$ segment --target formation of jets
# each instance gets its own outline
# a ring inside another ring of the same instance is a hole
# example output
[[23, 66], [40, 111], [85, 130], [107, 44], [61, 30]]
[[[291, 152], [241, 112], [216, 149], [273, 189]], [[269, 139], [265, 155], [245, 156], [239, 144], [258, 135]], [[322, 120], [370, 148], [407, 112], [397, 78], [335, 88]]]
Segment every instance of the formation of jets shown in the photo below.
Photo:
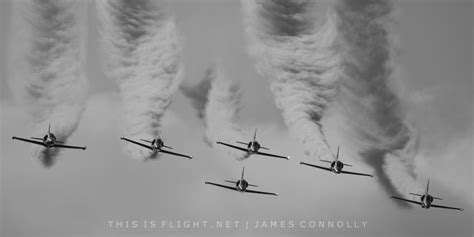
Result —
[[[16, 137], [12, 137], [12, 139], [30, 143], [42, 146], [47, 149], [54, 148], [80, 149], [85, 150], [86, 146], [73, 146], [64, 144], [64, 142], [56, 140], [56, 136], [51, 131], [51, 125], [49, 124], [47, 133], [42, 138], [38, 137], [30, 137], [30, 139]], [[140, 139], [141, 142], [122, 137], [120, 139], [150, 150], [154, 152], [167, 154], [192, 159], [192, 156], [168, 151], [174, 148], [165, 145], [160, 133], [157, 138], [152, 140]], [[259, 155], [283, 159], [289, 160], [289, 156], [278, 155], [260, 152], [260, 149], [269, 150], [269, 148], [264, 147], [256, 140], [257, 132], [256, 128], [252, 140], [249, 142], [236, 141], [239, 144], [247, 145], [245, 148], [218, 141], [217, 144], [223, 145], [235, 149], [245, 152], [248, 155]], [[234, 185], [225, 185], [206, 181], [205, 184], [236, 191], [243, 193], [250, 193], [268, 195], [278, 196], [278, 193], [260, 191], [248, 189], [248, 187], [257, 187], [256, 185], [248, 183], [244, 178], [245, 166], [242, 170], [240, 179], [235, 181], [229, 180], [225, 180], [226, 183], [230, 183]], [[325, 160], [320, 160], [321, 162], [330, 163], [329, 167], [306, 163], [307, 162], [300, 162], [300, 164], [331, 172], [337, 174], [345, 174], [370, 177], [374, 177], [372, 174], [360, 173], [342, 170], [345, 166], [352, 167], [352, 165], [346, 164], [339, 160], [340, 149], [338, 145], [337, 151], [333, 161]], [[399, 197], [392, 196], [390, 197], [399, 201], [408, 202], [419, 205], [423, 208], [429, 209], [430, 207], [457, 210], [463, 211], [461, 208], [437, 205], [431, 204], [435, 200], [442, 200], [441, 198], [435, 197], [428, 193], [429, 185], [429, 179], [424, 194], [409, 193], [420, 198], [420, 202]]]

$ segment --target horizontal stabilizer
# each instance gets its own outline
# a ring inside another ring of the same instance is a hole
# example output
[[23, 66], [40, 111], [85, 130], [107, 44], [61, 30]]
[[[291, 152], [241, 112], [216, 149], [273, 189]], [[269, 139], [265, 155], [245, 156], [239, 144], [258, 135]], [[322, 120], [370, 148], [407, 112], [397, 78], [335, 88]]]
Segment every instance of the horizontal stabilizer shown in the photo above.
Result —
[[153, 142], [148, 140], [142, 139], [139, 140], [146, 142], [151, 143]]

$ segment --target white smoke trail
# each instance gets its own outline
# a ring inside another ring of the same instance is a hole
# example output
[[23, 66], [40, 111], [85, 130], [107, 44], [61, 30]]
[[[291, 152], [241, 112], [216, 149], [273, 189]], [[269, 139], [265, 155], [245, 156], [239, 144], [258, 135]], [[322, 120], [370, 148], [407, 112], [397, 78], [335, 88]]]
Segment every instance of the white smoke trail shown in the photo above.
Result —
[[[241, 106], [240, 102], [241, 100], [240, 85], [227, 78], [225, 72], [219, 67], [210, 67], [205, 73], [205, 77], [199, 84], [192, 88], [183, 88], [183, 92], [187, 97], [191, 99], [195, 108], [198, 112], [198, 117], [203, 119], [206, 128], [204, 140], [210, 147], [215, 147], [217, 141], [229, 142], [240, 141], [244, 140], [242, 133], [237, 123]], [[239, 160], [247, 159], [249, 155], [241, 151], [229, 148], [224, 148], [227, 152], [227, 154]]]
[[[234, 142], [234, 140], [242, 140], [243, 136], [236, 122], [239, 113], [241, 96], [239, 85], [226, 78], [224, 74], [221, 70], [217, 69], [212, 76], [211, 86], [208, 97], [208, 102], [205, 108], [206, 138], [207, 142], [214, 145], [218, 140], [228, 142]], [[249, 155], [241, 151], [233, 149], [226, 149], [229, 155], [239, 160], [247, 159]]]
[[[9, 69], [9, 84], [17, 98], [29, 106], [29, 111], [34, 125], [33, 136], [41, 136], [45, 134], [48, 128], [48, 123], [51, 123], [51, 129], [59, 141], [65, 142], [77, 127], [84, 108], [88, 89], [88, 83], [83, 74], [84, 58], [83, 50], [85, 34], [84, 27], [85, 6], [83, 1], [68, 0], [64, 1], [55, 0], [35, 1], [12, 1], [12, 24], [11, 43]], [[34, 156], [40, 159], [46, 167], [52, 166], [60, 149], [54, 148], [47, 149], [36, 145], [32, 147]]]
[[257, 70], [271, 80], [271, 88], [278, 106], [282, 111], [284, 119], [291, 132], [298, 140], [304, 144], [306, 154], [312, 157], [327, 159], [332, 159], [332, 154], [320, 123], [326, 109], [337, 93], [337, 83], [339, 67], [339, 57], [335, 49], [334, 44], [337, 34], [332, 11], [326, 11], [327, 7], [310, 0], [306, 1], [295, 0], [291, 1], [274, 0], [270, 1], [250, 1], [242, 0], [245, 22], [250, 44], [249, 51], [257, 60]]
[[[174, 19], [166, 14], [163, 2], [150, 0], [110, 0], [106, 1], [97, 1], [97, 7], [102, 24], [102, 36], [103, 44], [108, 56], [106, 62], [108, 76], [116, 81], [119, 87], [122, 101], [122, 116], [120, 126], [123, 130], [124, 135], [136, 139], [148, 139], [155, 138], [160, 130], [162, 118], [171, 101], [171, 97], [178, 87], [182, 79], [183, 69], [180, 59], [181, 45]], [[139, 159], [153, 158], [157, 155], [133, 144], [123, 143], [124, 149], [132, 158]]]
[[376, 177], [389, 194], [405, 194], [421, 189], [415, 181], [414, 166], [414, 160], [418, 147], [418, 136], [415, 131], [405, 120], [404, 111], [397, 94], [393, 91], [394, 73], [398, 66], [393, 62], [394, 46], [389, 30], [389, 25], [393, 8], [392, 3], [388, 0], [366, 1], [340, 0], [336, 8], [338, 19], [339, 41], [343, 55], [341, 101], [345, 115], [351, 120], [349, 125], [355, 135], [352, 139], [361, 144], [360, 155], [366, 163], [372, 166], [375, 170]]

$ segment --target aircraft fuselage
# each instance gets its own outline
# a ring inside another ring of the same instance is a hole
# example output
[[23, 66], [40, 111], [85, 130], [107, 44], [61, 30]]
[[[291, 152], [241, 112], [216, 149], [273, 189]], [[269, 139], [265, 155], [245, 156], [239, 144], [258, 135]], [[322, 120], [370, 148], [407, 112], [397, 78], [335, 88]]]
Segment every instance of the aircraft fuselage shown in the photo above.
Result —
[[252, 141], [248, 143], [247, 148], [249, 153], [254, 154], [252, 153], [257, 153], [261, 146], [260, 145], [257, 141]]
[[422, 195], [421, 198], [421, 204], [422, 208], [426, 208], [427, 209], [431, 207], [431, 203], [432, 203], [434, 198], [431, 195], [427, 194], [426, 195]]
[[245, 192], [248, 186], [249, 186], [248, 182], [244, 179], [240, 179], [242, 180], [238, 180], [236, 183], [237, 191], [241, 192]]
[[47, 133], [43, 138], [43, 142], [48, 148], [53, 146], [55, 143], [56, 142], [56, 138], [54, 134], [52, 133]]
[[337, 173], [337, 174], [341, 173], [342, 170], [344, 166], [343, 162], [339, 161], [333, 161], [331, 164], [331, 170], [333, 173]]
[[154, 139], [151, 144], [152, 149], [155, 151], [160, 151], [164, 145], [164, 143], [162, 139], [160, 138], [156, 139]]

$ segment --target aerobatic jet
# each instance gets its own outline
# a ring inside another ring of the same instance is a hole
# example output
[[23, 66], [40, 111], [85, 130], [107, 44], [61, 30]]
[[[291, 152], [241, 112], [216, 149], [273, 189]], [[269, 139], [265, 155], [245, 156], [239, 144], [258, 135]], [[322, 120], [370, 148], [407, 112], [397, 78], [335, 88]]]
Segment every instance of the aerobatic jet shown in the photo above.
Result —
[[339, 160], [339, 147], [338, 145], [337, 153], [334, 161], [322, 160], [319, 161], [330, 163], [330, 167], [325, 167], [307, 163], [303, 162], [300, 162], [301, 165], [305, 165], [321, 169], [332, 172], [336, 174], [347, 174], [365, 176], [373, 177], [373, 175], [371, 174], [357, 173], [356, 172], [344, 171], [343, 168], [345, 166], [352, 167], [352, 165], [346, 164]]
[[218, 141], [217, 140], [217, 144], [219, 144], [233, 148], [245, 152], [249, 155], [255, 154], [260, 155], [278, 158], [289, 160], [290, 156], [284, 156], [276, 155], [262, 152], [258, 151], [261, 149], [265, 150], [269, 150], [270, 149], [262, 146], [256, 141], [257, 129], [255, 129], [253, 140], [249, 142], [245, 142], [237, 141], [237, 143], [242, 144], [248, 146], [245, 148], [241, 147], [222, 142]]
[[240, 192], [244, 192], [260, 194], [271, 195], [278, 196], [278, 194], [270, 192], [265, 192], [246, 189], [249, 187], [257, 187], [257, 185], [249, 184], [244, 178], [244, 174], [245, 166], [242, 171], [241, 177], [240, 179], [236, 181], [226, 180], [224, 181], [226, 182], [234, 184], [234, 186], [228, 186], [211, 182], [205, 182], [205, 184], [208, 184], [223, 188], [224, 188]]
[[187, 158], [192, 159], [192, 156], [188, 155], [181, 154], [162, 149], [164, 148], [173, 149], [172, 147], [165, 145], [165, 144], [161, 137], [161, 131], [158, 137], [158, 138], [152, 140], [140, 139], [142, 141], [148, 143], [146, 144], [145, 144], [129, 139], [122, 137], [120, 139], [149, 149], [153, 151], [153, 152], [164, 153], [168, 154]]
[[441, 198], [435, 197], [433, 196], [428, 193], [429, 189], [429, 180], [428, 180], [425, 192], [424, 194], [410, 193], [412, 195], [420, 197], [420, 201], [415, 201], [393, 196], [391, 196], [391, 198], [406, 202], [408, 202], [420, 205], [423, 208], [429, 209], [431, 207], [447, 209], [450, 209], [463, 211], [463, 209], [462, 208], [452, 207], [437, 205], [431, 203], [435, 200], [442, 200]]
[[17, 137], [12, 137], [13, 140], [18, 140], [35, 144], [43, 146], [47, 148], [48, 149], [54, 147], [59, 148], [80, 149], [85, 150], [86, 148], [87, 147], [65, 145], [64, 142], [56, 140], [56, 136], [51, 132], [51, 127], [49, 123], [47, 134], [42, 137], [43, 138], [37, 137], [30, 137], [30, 139], [28, 139]]

